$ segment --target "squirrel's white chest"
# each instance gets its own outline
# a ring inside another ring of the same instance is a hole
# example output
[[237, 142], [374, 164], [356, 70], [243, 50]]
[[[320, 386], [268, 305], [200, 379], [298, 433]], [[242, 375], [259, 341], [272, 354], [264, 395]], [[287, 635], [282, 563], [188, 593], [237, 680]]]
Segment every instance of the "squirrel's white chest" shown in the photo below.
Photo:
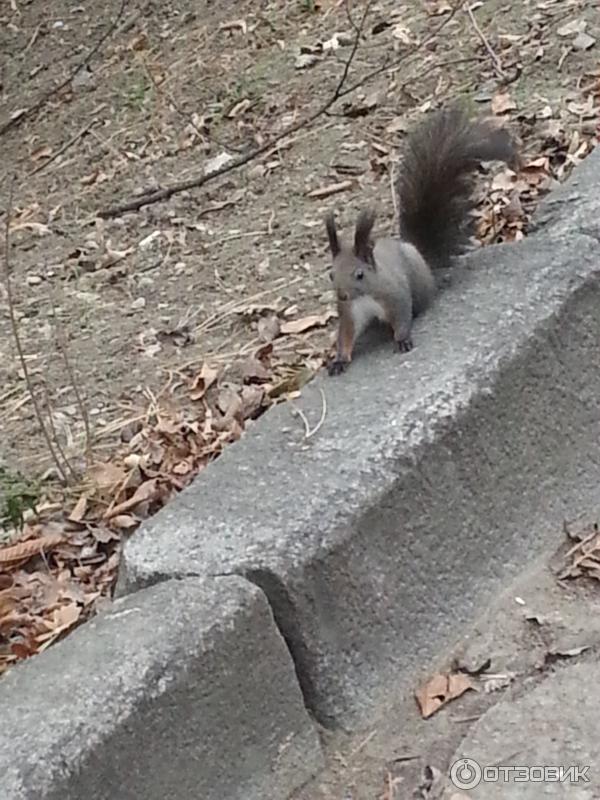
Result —
[[371, 296], [365, 295], [352, 300], [352, 315], [355, 331], [355, 336], [358, 336], [371, 321], [375, 319], [386, 322], [386, 315], [383, 306]]

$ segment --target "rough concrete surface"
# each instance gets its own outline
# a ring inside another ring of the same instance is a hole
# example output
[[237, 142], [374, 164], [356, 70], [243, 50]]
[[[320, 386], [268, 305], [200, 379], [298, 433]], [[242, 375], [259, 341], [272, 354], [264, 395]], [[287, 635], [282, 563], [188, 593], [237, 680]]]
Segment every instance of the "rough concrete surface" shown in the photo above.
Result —
[[11, 671], [0, 683], [0, 797], [5, 800], [257, 800], [281, 800], [322, 767], [322, 757], [317, 734], [303, 706], [289, 654], [272, 620], [270, 609], [262, 593], [242, 579], [224, 578], [213, 581], [168, 581], [115, 602], [115, 606], [48, 651]]
[[600, 195], [598, 188], [600, 177], [600, 148], [596, 148], [575, 171], [571, 178], [546, 197], [539, 206], [536, 216], [536, 227], [538, 232], [553, 235], [567, 235], [576, 230], [600, 240]]
[[[575, 217], [570, 235], [543, 232], [518, 244], [486, 248], [472, 255], [434, 308], [415, 328], [415, 350], [406, 356], [395, 355], [391, 344], [356, 361], [340, 379], [322, 378], [307, 388], [299, 405], [313, 423], [322, 413], [322, 389], [327, 401], [326, 418], [318, 434], [305, 443], [302, 426], [286, 405], [272, 411], [192, 485], [130, 540], [126, 547], [120, 591], [135, 589], [166, 575], [241, 573], [263, 587], [294, 658], [307, 704], [323, 724], [354, 726], [384, 702], [391, 687], [401, 688], [406, 676], [446, 645], [526, 559], [539, 555], [558, 536], [563, 518], [572, 516], [594, 498], [600, 476], [598, 455], [600, 375], [600, 246], [594, 237], [578, 234]], [[576, 182], [589, 166], [597, 174], [598, 159], [574, 173]], [[574, 208], [566, 203], [562, 215], [563, 222]], [[587, 213], [579, 201], [577, 219]]]
[[[507, 699], [487, 711], [465, 738], [455, 755], [454, 762], [469, 758], [469, 766], [459, 771], [456, 778], [473, 800], [504, 800], [508, 797], [518, 800], [538, 800], [543, 797], [562, 798], [570, 800], [591, 800], [600, 796], [600, 752], [597, 738], [598, 720], [597, 697], [589, 703], [588, 690], [597, 685], [599, 665], [596, 661], [573, 665], [545, 678], [534, 690], [517, 699]], [[559, 780], [558, 771], [546, 772], [551, 768], [590, 768], [567, 780]], [[499, 771], [499, 767], [523, 767], [532, 772], [515, 773], [511, 770]]]
[[[594, 708], [597, 704], [597, 684], [588, 677], [600, 668], [600, 594], [596, 581], [557, 580], [556, 573], [564, 569], [566, 550], [573, 544], [565, 541], [557, 555], [550, 559], [548, 553], [526, 568], [480, 612], [461, 640], [440, 655], [427, 678], [438, 672], [470, 671], [476, 690], [467, 692], [424, 721], [412, 694], [422, 685], [418, 672], [413, 675], [410, 693], [390, 692], [387, 705], [365, 730], [348, 734], [338, 731], [325, 733], [326, 769], [292, 796], [296, 800], [418, 800], [468, 800], [472, 791], [459, 789], [449, 778], [451, 765], [461, 757], [491, 758], [480, 766], [536, 765], [545, 748], [552, 717], [558, 743], [570, 734], [567, 726], [572, 710], [563, 710], [561, 702], [549, 704], [555, 690], [558, 701], [565, 697], [564, 680], [569, 682], [568, 692], [575, 696], [575, 702]], [[597, 721], [586, 711], [574, 729], [585, 752], [597, 752]], [[526, 698], [548, 680], [543, 721], [527, 712], [533, 703]], [[565, 797], [561, 784], [535, 782], [539, 797]], [[600, 797], [600, 765], [590, 762], [589, 778], [597, 793], [591, 797]], [[520, 733], [515, 741], [513, 725], [518, 714], [528, 745], [522, 753]], [[587, 664], [584, 669], [559, 678], [575, 664]], [[513, 798], [511, 785], [503, 784], [505, 791], [499, 797]], [[435, 774], [433, 785], [425, 791], [427, 772]], [[547, 766], [570, 766], [562, 759]], [[487, 750], [481, 739], [491, 740]], [[598, 519], [596, 507], [590, 517]], [[494, 710], [499, 703], [504, 710]]]

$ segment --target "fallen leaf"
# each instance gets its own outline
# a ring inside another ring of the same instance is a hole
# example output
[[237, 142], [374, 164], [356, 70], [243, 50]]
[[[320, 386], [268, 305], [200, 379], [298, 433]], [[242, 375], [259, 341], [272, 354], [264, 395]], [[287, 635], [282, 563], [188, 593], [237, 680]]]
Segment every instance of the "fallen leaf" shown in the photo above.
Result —
[[52, 153], [52, 147], [47, 145], [42, 147], [41, 147], [36, 150], [32, 153], [30, 157], [32, 161], [37, 161], [44, 158], [48, 158]]
[[243, 419], [252, 419], [262, 407], [265, 393], [263, 387], [254, 385], [247, 385], [242, 387], [241, 395], [242, 411]]
[[505, 91], [501, 91], [496, 93], [493, 97], [491, 103], [491, 107], [494, 114], [501, 115], [517, 108], [517, 105], [513, 101], [509, 93]]
[[581, 32], [585, 31], [587, 24], [585, 20], [577, 19], [578, 20], [573, 20], [560, 27], [557, 31], [557, 35], [563, 38], [576, 35]]
[[150, 501], [156, 497], [158, 489], [158, 480], [154, 478], [141, 484], [130, 498], [122, 502], [107, 510], [104, 515], [104, 519], [110, 519], [134, 508], [143, 502]]
[[134, 517], [130, 515], [124, 514], [119, 514], [111, 519], [111, 524], [118, 528], [127, 530], [135, 527], [139, 525], [139, 521]]
[[450, 701], [459, 697], [467, 691], [475, 688], [471, 679], [463, 673], [455, 673], [451, 674], [437, 674], [416, 691], [415, 695], [424, 719], [431, 716]]
[[302, 367], [272, 386], [268, 391], [268, 395], [273, 399], [284, 396], [290, 396], [292, 393], [297, 392], [314, 376], [315, 371], [309, 367]]
[[22, 561], [55, 547], [64, 540], [63, 536], [56, 534], [52, 534], [22, 542], [0, 549], [0, 563], [5, 565]]
[[245, 361], [242, 367], [242, 376], [245, 383], [262, 383], [269, 379], [270, 373], [261, 361], [255, 357], [251, 357]]
[[319, 315], [312, 315], [295, 320], [283, 322], [281, 326], [281, 333], [286, 335], [293, 334], [301, 334], [313, 328], [326, 326], [331, 319], [335, 317], [334, 313], [329, 310]]
[[260, 339], [265, 342], [271, 342], [279, 336], [281, 331], [281, 326], [278, 317], [274, 315], [259, 318], [257, 326], [258, 334]]
[[121, 468], [109, 462], [98, 462], [89, 468], [88, 474], [99, 489], [106, 490], [113, 488], [126, 479], [126, 472]]
[[193, 381], [191, 386], [190, 399], [194, 401], [202, 400], [206, 392], [214, 383], [218, 376], [218, 370], [205, 363], [202, 366], [200, 371]]
[[87, 510], [88, 503], [88, 499], [86, 494], [82, 494], [78, 500], [75, 506], [69, 515], [68, 519], [73, 522], [81, 522], [85, 515]]

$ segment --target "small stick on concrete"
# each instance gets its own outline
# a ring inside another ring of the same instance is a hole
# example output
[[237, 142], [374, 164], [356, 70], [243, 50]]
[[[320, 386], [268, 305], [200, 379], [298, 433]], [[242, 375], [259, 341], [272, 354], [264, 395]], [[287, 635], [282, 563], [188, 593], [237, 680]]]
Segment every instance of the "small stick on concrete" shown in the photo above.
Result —
[[319, 431], [323, 424], [326, 417], [327, 409], [327, 404], [325, 395], [321, 387], [319, 390], [322, 398], [322, 409], [321, 416], [315, 427], [311, 429], [310, 424], [305, 414], [300, 408], [293, 406], [293, 413], [299, 417], [300, 417], [304, 425], [305, 431], [304, 441], [305, 441], [314, 436]]

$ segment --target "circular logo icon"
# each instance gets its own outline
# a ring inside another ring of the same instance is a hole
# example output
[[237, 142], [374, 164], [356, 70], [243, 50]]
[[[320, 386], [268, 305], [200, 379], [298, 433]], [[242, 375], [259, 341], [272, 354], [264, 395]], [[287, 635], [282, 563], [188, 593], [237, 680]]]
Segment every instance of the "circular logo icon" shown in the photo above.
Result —
[[460, 789], [473, 789], [480, 783], [482, 776], [482, 770], [480, 766], [475, 760], [469, 758], [465, 758], [454, 762], [450, 769], [450, 779], [455, 786]]

